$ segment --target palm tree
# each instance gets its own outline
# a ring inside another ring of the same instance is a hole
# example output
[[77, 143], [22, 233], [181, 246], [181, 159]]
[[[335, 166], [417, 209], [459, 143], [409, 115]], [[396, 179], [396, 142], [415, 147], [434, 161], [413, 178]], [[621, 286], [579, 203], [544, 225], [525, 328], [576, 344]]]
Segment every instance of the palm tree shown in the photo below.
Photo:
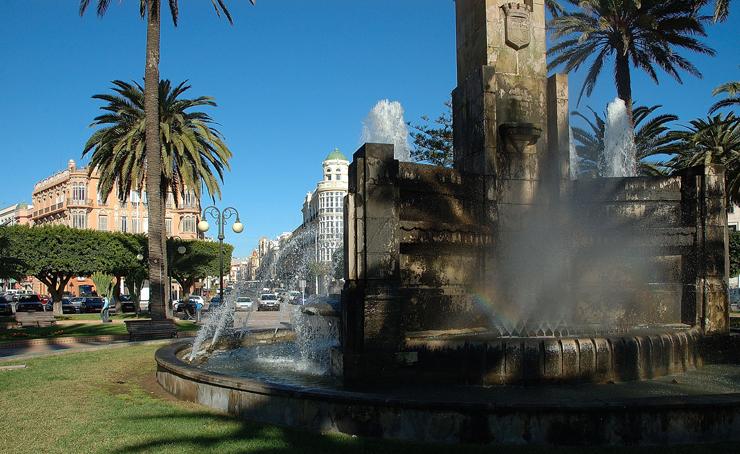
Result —
[[553, 56], [548, 65], [551, 70], [562, 65], [566, 72], [575, 71], [590, 60], [590, 65], [579, 95], [579, 103], [584, 93], [590, 95], [605, 64], [613, 55], [615, 80], [618, 97], [625, 101], [631, 119], [632, 116], [631, 65], [644, 71], [658, 84], [656, 68], [660, 68], [681, 83], [681, 70], [701, 78], [701, 73], [692, 63], [678, 53], [678, 49], [686, 49], [703, 54], [714, 55], [714, 50], [699, 41], [695, 36], [706, 37], [701, 17], [697, 15], [695, 0], [566, 0], [576, 8], [572, 11], [567, 11], [550, 21], [549, 26], [554, 32], [555, 43], [548, 52]]
[[[712, 20], [716, 23], [717, 22], [724, 22], [727, 18], [729, 14], [730, 0], [715, 0], [714, 4]], [[709, 0], [696, 0], [696, 7], [697, 9], [709, 3]]]
[[[160, 52], [161, 0], [139, 0], [139, 10], [141, 17], [147, 20], [145, 79], [144, 91], [146, 120], [145, 124], [146, 184], [149, 197], [148, 213], [149, 217], [149, 238], [148, 247], [151, 315], [154, 320], [167, 318], [165, 302], [166, 295], [164, 282], [168, 282], [166, 266], [163, 268], [165, 252], [164, 206], [166, 194], [160, 192], [161, 161], [160, 156], [160, 141], [158, 110], [159, 60]], [[217, 15], [224, 14], [229, 23], [233, 23], [231, 15], [223, 0], [211, 0]], [[178, 0], [167, 0], [173, 22], [177, 26], [179, 12]], [[111, 0], [96, 0], [98, 16], [102, 17], [109, 7]], [[83, 15], [91, 3], [91, 0], [80, 0], [79, 14]], [[249, 0], [254, 6], [255, 0]]]
[[723, 93], [727, 95], [727, 98], [714, 103], [710, 108], [709, 113], [715, 113], [717, 110], [728, 107], [735, 107], [740, 105], [740, 81], [732, 81], [719, 85], [712, 91], [713, 97]]
[[[634, 141], [635, 139], [636, 158], [638, 162], [638, 175], [660, 175], [666, 173], [659, 163], [647, 161], [646, 158], [654, 156], [672, 153], [671, 149], [673, 139], [670, 135], [669, 123], [678, 120], [678, 116], [671, 114], [662, 114], [651, 117], [662, 105], [638, 106], [634, 108], [633, 115], [635, 126]], [[594, 176], [598, 176], [598, 165], [600, 158], [604, 151], [605, 118], [589, 107], [592, 119], [580, 112], [573, 112], [572, 115], [585, 121], [587, 127], [572, 127], [576, 150], [579, 159], [579, 173]]]
[[735, 203], [740, 202], [740, 118], [735, 117], [733, 113], [728, 113], [724, 117], [720, 114], [704, 119], [692, 120], [684, 130], [674, 131], [669, 134], [673, 140], [672, 144], [667, 151], [675, 155], [668, 164], [676, 171], [682, 169], [699, 165], [723, 164], [726, 168], [727, 193], [730, 201]]
[[[161, 200], [159, 217], [164, 218], [165, 198], [169, 190], [173, 195], [176, 203], [189, 189], [199, 200], [203, 186], [212, 199], [220, 196], [220, 185], [232, 154], [223, 141], [221, 133], [213, 127], [213, 121], [207, 113], [191, 110], [203, 106], [217, 106], [211, 97], [200, 97], [189, 99], [181, 97], [191, 88], [183, 82], [173, 88], [169, 80], [160, 80], [158, 94], [159, 139], [160, 149], [158, 164], [160, 171], [156, 196], [151, 195], [148, 157], [145, 150], [148, 139], [146, 132], [146, 97], [142, 85], [115, 80], [113, 84], [114, 94], [99, 94], [92, 97], [107, 103], [101, 107], [106, 113], [95, 118], [91, 126], [101, 127], [88, 140], [83, 151], [83, 157], [91, 153], [90, 172], [96, 171], [100, 177], [98, 190], [102, 199], [107, 199], [115, 187], [122, 200], [126, 199], [131, 190], [142, 191], [146, 185], [149, 216], [153, 214], [151, 207], [153, 199]], [[154, 234], [150, 227], [149, 234], [150, 242], [153, 235], [166, 235], [166, 231]]]

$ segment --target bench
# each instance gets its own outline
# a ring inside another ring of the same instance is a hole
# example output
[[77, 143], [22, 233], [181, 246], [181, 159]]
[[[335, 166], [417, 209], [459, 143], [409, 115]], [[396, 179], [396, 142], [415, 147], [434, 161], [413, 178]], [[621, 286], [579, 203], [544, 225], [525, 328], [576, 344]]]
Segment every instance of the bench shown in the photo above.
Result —
[[130, 341], [137, 341], [159, 339], [167, 339], [177, 337], [177, 328], [172, 320], [163, 320], [159, 321], [149, 320], [124, 320], [126, 325]]
[[17, 312], [15, 315], [15, 320], [22, 328], [33, 327], [47, 327], [56, 325], [56, 320], [52, 312]]

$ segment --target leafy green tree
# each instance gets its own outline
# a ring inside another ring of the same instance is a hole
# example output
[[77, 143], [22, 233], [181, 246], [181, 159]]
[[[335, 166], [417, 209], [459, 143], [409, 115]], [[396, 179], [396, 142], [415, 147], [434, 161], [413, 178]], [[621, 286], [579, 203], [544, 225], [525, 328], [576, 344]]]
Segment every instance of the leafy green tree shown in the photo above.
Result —
[[736, 231], [731, 231], [729, 237], [729, 248], [730, 270], [730, 276], [737, 276], [740, 272], [740, 232]]
[[683, 130], [672, 131], [670, 135], [674, 142], [666, 150], [675, 156], [668, 163], [673, 169], [678, 170], [699, 165], [723, 164], [726, 168], [727, 193], [730, 201], [734, 203], [740, 202], [740, 118], [735, 117], [733, 113], [729, 113], [724, 116], [720, 114], [704, 119], [695, 119]]
[[735, 108], [740, 106], [740, 81], [732, 81], [720, 85], [715, 88], [712, 93], [714, 97], [721, 94], [726, 94], [726, 98], [715, 103], [710, 108], [709, 113], [711, 114], [723, 108]]
[[[141, 234], [136, 235], [114, 232], [104, 234], [105, 242], [99, 249], [105, 251], [105, 272], [113, 275], [116, 279], [116, 284], [111, 295], [117, 311], [121, 312], [120, 292], [122, 282], [126, 282], [127, 288], [129, 276], [132, 276], [135, 282], [144, 282], [147, 270], [143, 259], [147, 246], [147, 237]], [[137, 291], [131, 294], [132, 298], [140, 293], [141, 285]], [[140, 280], [135, 278], [144, 274]]]
[[[161, 4], [160, 0], [139, 0], [139, 14], [147, 21], [144, 97], [144, 110], [145, 114], [144, 131], [145, 139], [144, 143], [145, 157], [146, 188], [149, 196], [148, 211], [149, 226], [148, 259], [151, 265], [149, 268], [150, 292], [150, 309], [153, 319], [163, 319], [167, 318], [165, 296], [162, 290], [166, 281], [166, 268], [163, 276], [158, 271], [162, 268], [165, 252], [165, 241], [164, 210], [166, 193], [162, 194], [162, 185], [161, 176], [163, 172], [160, 141], [159, 94], [159, 66], [160, 52]], [[223, 14], [231, 24], [232, 17], [223, 0], [211, 0], [217, 16]], [[177, 25], [179, 14], [179, 0], [167, 0], [174, 25]], [[95, 0], [98, 16], [103, 16], [109, 7], [111, 0]], [[91, 0], [80, 0], [79, 14], [83, 15], [91, 3]], [[249, 0], [253, 5], [256, 0]]]
[[[219, 275], [220, 255], [219, 242], [196, 240], [186, 240], [168, 239], [168, 249], [171, 253], [170, 260], [170, 268], [172, 276], [176, 279], [183, 289], [183, 291], [188, 293], [197, 280]], [[229, 274], [233, 250], [233, 245], [224, 244], [224, 266], [223, 271], [225, 275]], [[184, 253], [180, 254], [177, 250], [181, 245], [184, 249]]]
[[96, 287], [96, 291], [99, 296], [109, 297], [110, 296], [115, 285], [115, 277], [111, 275], [104, 273], [100, 272], [96, 272], [91, 275], [91, 279]]
[[4, 227], [9, 244], [9, 254], [23, 264], [23, 275], [32, 275], [46, 285], [54, 301], [54, 313], [61, 316], [61, 300], [64, 290], [70, 279], [76, 276], [86, 276], [105, 267], [99, 251], [101, 232], [76, 229], [63, 226], [40, 226], [31, 228], [26, 226]]
[[579, 95], [579, 102], [584, 93], [590, 95], [604, 66], [613, 58], [613, 68], [618, 97], [625, 101], [631, 119], [632, 113], [631, 67], [643, 70], [658, 84], [657, 69], [661, 69], [681, 83], [681, 70], [701, 78], [701, 72], [678, 51], [684, 49], [702, 54], [714, 55], [715, 51], [696, 38], [707, 36], [701, 17], [697, 14], [696, 0], [567, 0], [574, 10], [564, 12], [550, 21], [549, 27], [553, 32], [554, 45], [548, 50], [551, 58], [548, 67], [552, 69], [562, 66], [566, 72], [577, 70], [583, 65], [588, 63], [589, 67]]
[[21, 260], [11, 255], [10, 246], [10, 239], [7, 232], [8, 232], [4, 227], [0, 227], [0, 279], [11, 279], [20, 280], [23, 276], [23, 267], [24, 265]]
[[453, 144], [453, 139], [452, 108], [451, 101], [445, 101], [445, 109], [436, 120], [432, 123], [427, 115], [420, 118], [427, 124], [416, 125], [408, 123], [413, 130], [410, 134], [412, 139], [413, 145], [411, 152], [411, 156], [415, 161], [420, 162], [447, 167], [451, 167], [454, 163]]
[[[659, 164], [647, 160], [647, 158], [658, 155], [671, 153], [671, 143], [673, 139], [670, 135], [670, 123], [679, 119], [675, 114], [661, 114], [653, 116], [662, 105], [653, 106], [639, 106], [634, 109], [633, 115], [635, 126], [634, 138], [638, 163], [638, 174], [643, 175], [659, 175], [665, 173], [665, 169]], [[604, 138], [605, 132], [605, 115], [601, 115], [589, 107], [591, 113], [590, 117], [580, 112], [573, 112], [572, 115], [579, 118], [585, 122], [586, 127], [573, 126], [572, 130], [577, 154], [579, 158], [579, 173], [587, 175], [598, 176], [598, 164], [605, 148]]]

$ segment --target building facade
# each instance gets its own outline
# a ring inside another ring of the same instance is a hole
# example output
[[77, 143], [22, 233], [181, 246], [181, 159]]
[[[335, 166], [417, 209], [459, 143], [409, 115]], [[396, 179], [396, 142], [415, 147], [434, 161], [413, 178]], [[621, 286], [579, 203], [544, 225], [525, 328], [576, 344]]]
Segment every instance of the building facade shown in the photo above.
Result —
[[334, 252], [341, 247], [343, 240], [343, 224], [344, 198], [347, 193], [349, 160], [336, 148], [326, 158], [322, 163], [323, 173], [323, 178], [317, 185], [315, 190], [307, 194], [303, 204], [303, 223], [301, 228], [315, 233], [318, 241], [318, 262], [331, 262]]
[[[107, 200], [102, 200], [98, 192], [99, 176], [95, 173], [88, 175], [88, 168], [78, 168], [73, 160], [70, 160], [66, 169], [40, 181], [35, 185], [33, 193], [33, 210], [30, 218], [36, 225], [51, 224], [64, 225], [75, 228], [132, 233], [146, 233], [148, 229], [148, 213], [146, 192], [131, 191], [126, 200], [114, 189]], [[200, 202], [192, 191], [187, 191], [177, 205], [172, 194], [168, 194], [166, 205], [165, 224], [168, 236], [178, 236], [184, 239], [197, 239], [198, 235], [196, 227], [200, 216]]]
[[33, 208], [32, 206], [22, 202], [0, 209], [0, 226], [9, 225], [27, 225], [31, 224], [31, 215]]
[[[315, 190], [307, 194], [302, 207], [303, 223], [296, 232], [300, 231], [310, 244], [309, 251], [313, 250], [318, 262], [323, 264], [330, 270], [333, 262], [334, 255], [343, 245], [344, 199], [348, 191], [348, 172], [350, 161], [336, 148], [322, 161], [322, 179], [317, 184]], [[325, 275], [315, 284], [317, 293], [327, 293], [332, 279], [330, 275]]]

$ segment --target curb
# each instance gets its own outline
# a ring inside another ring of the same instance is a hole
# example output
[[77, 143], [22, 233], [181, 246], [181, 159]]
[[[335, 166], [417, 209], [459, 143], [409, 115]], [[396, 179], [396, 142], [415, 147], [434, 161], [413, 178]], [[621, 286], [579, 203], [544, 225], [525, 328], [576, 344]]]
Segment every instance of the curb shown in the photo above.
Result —
[[[23, 348], [41, 345], [61, 345], [74, 344], [97, 343], [129, 341], [129, 334], [121, 334], [119, 335], [107, 335], [89, 336], [45, 338], [21, 340], [5, 343], [0, 343], [0, 350]], [[195, 333], [183, 332], [178, 332], [176, 338], [181, 338], [194, 337]]]

